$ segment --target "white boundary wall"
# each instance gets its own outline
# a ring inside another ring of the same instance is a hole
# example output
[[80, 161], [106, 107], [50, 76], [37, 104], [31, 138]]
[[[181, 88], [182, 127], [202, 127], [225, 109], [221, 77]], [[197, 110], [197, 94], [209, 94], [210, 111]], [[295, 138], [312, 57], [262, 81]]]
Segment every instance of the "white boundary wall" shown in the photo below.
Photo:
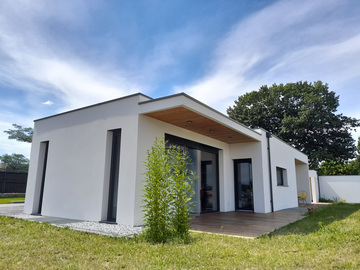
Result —
[[320, 197], [333, 200], [333, 199], [344, 200], [348, 203], [360, 203], [360, 174], [355, 176], [319, 176], [320, 192]]

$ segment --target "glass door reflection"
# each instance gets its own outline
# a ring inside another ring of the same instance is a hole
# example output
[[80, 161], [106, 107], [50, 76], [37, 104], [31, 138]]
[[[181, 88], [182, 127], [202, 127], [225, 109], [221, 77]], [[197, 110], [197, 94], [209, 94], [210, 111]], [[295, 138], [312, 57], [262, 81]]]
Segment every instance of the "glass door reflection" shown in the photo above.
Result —
[[239, 159], [234, 161], [234, 169], [235, 191], [235, 210], [244, 211], [254, 211], [253, 200], [253, 187], [252, 166], [251, 159]]

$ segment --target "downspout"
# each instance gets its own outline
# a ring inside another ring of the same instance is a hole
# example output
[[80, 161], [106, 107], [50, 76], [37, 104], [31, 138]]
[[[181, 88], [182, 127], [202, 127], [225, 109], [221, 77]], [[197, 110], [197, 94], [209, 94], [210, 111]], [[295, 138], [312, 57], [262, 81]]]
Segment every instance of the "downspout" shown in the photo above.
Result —
[[269, 173], [270, 191], [270, 198], [271, 208], [271, 212], [274, 212], [273, 194], [272, 179], [271, 161], [270, 147], [270, 143], [271, 133], [267, 131], [266, 133], [267, 141], [268, 160], [269, 169]]

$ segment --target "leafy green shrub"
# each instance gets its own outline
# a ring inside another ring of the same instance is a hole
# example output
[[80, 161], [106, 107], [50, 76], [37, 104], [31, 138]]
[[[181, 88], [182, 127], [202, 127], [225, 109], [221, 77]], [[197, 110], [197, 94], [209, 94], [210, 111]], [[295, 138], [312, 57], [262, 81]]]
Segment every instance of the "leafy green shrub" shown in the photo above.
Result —
[[166, 242], [169, 238], [175, 237], [185, 240], [188, 238], [189, 224], [189, 216], [191, 208], [191, 198], [194, 194], [192, 183], [195, 178], [195, 173], [188, 169], [189, 158], [188, 154], [183, 152], [179, 147], [173, 146], [167, 147], [163, 139], [156, 139], [155, 143], [147, 153], [146, 169], [146, 174], [144, 187], [143, 202], [144, 219], [145, 223], [144, 228], [144, 235], [147, 240], [151, 242], [160, 243]]
[[358, 158], [344, 163], [337, 163], [332, 160], [329, 160], [322, 162], [318, 171], [319, 175], [360, 175], [360, 155]]

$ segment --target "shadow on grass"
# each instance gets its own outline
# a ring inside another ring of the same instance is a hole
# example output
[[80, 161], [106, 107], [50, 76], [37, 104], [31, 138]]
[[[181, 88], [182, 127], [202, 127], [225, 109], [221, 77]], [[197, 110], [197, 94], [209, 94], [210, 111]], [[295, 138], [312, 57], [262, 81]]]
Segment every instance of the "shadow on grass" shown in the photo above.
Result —
[[339, 221], [345, 219], [352, 214], [360, 210], [360, 204], [335, 203], [327, 206], [321, 207], [317, 209], [313, 210], [313, 212], [309, 214], [304, 218], [272, 232], [263, 236], [265, 237], [269, 236], [270, 237], [281, 235], [288, 235], [293, 234], [300, 235], [304, 235], [312, 233], [318, 230], [322, 227], [327, 226], [336, 221]]

